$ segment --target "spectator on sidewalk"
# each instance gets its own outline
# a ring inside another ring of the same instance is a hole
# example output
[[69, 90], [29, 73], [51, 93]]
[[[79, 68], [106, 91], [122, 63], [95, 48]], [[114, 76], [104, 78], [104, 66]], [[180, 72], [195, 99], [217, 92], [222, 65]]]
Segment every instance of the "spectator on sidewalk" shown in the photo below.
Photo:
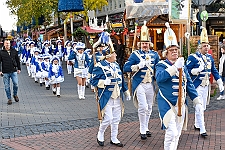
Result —
[[117, 43], [116, 47], [117, 61], [121, 69], [122, 71], [123, 69], [124, 58], [125, 54], [124, 56], [125, 52], [124, 45], [122, 44], [121, 39], [116, 40], [119, 42]]
[[[225, 80], [225, 45], [223, 45], [220, 49], [220, 50], [222, 54], [222, 55], [219, 62], [219, 74], [224, 84]], [[224, 93], [220, 94], [220, 96], [216, 99], [218, 100], [225, 99], [225, 95], [221, 95]]]
[[10, 78], [11, 78], [13, 85], [13, 97], [16, 102], [19, 102], [19, 99], [17, 94], [18, 92], [18, 74], [19, 74], [21, 70], [20, 61], [18, 54], [18, 53], [15, 49], [11, 47], [10, 42], [10, 40], [6, 39], [4, 41], [4, 45], [3, 50], [0, 51], [0, 75], [3, 76], [4, 87], [5, 89], [6, 95], [8, 99], [8, 103], [6, 104], [11, 105], [12, 103], [10, 85]]

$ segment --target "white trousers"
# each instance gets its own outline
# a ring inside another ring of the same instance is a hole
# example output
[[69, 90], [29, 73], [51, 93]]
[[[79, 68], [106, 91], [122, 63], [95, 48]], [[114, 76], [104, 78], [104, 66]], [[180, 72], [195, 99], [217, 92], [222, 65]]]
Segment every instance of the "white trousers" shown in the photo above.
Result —
[[121, 142], [117, 139], [118, 131], [118, 126], [121, 119], [121, 105], [120, 98], [114, 99], [110, 98], [106, 106], [105, 105], [105, 110], [104, 114], [103, 119], [100, 125], [97, 137], [99, 141], [104, 141], [104, 133], [108, 126], [110, 125], [111, 127], [111, 141], [114, 143], [119, 143]]
[[152, 112], [153, 99], [154, 95], [153, 85], [150, 83], [140, 83], [140, 84], [137, 88], [137, 92], [136, 92], [138, 103], [138, 114], [140, 125], [140, 133], [142, 134], [146, 134], [146, 131], [149, 131], [148, 127], [150, 116]]
[[203, 86], [199, 86], [196, 90], [197, 90], [198, 96], [203, 107], [203, 111], [201, 112], [196, 112], [195, 110], [195, 126], [196, 128], [200, 128], [200, 134], [204, 133], [206, 132], [204, 118], [204, 110], [206, 110], [206, 107], [208, 95], [208, 86], [202, 87]]
[[[180, 137], [183, 125], [185, 116], [185, 106], [183, 106], [181, 111], [182, 115], [181, 118], [181, 122], [178, 121], [178, 117], [177, 114], [173, 113], [173, 114], [170, 121], [168, 125], [168, 127], [165, 131], [164, 148], [164, 150], [176, 150], [178, 145], [179, 137]], [[178, 110], [176, 106], [175, 108], [176, 112]]]

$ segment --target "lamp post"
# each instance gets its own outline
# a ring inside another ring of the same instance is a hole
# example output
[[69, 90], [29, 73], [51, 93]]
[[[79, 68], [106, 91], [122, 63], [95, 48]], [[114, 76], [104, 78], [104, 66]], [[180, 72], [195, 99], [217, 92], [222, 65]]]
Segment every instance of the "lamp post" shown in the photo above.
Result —
[[67, 16], [66, 18], [67, 14], [66, 12], [62, 12], [61, 17], [64, 21], [63, 20], [64, 28], [64, 44], [65, 42], [66, 40], [67, 42]]
[[71, 31], [72, 41], [74, 41], [73, 30], [73, 15], [71, 11], [70, 13], [70, 17], [71, 27]]

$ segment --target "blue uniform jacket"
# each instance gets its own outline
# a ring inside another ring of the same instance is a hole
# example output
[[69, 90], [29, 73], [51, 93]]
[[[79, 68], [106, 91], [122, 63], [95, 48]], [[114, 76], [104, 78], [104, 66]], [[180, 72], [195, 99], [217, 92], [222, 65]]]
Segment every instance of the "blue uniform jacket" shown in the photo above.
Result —
[[207, 63], [205, 63], [205, 69], [200, 73], [197, 75], [192, 74], [192, 69], [199, 68], [200, 64], [200, 61], [203, 61], [202, 54], [199, 52], [194, 53], [196, 54], [191, 54], [188, 58], [186, 64], [186, 66], [193, 82], [196, 89], [202, 82], [201, 78], [202, 78], [207, 74], [208, 74], [210, 78], [210, 74], [214, 74], [213, 75], [216, 81], [217, 80], [221, 77], [220, 76], [219, 73], [215, 66], [214, 61], [214, 60], [210, 54], [206, 54]]
[[[68, 60], [72, 60], [75, 59], [74, 68], [78, 68], [78, 63], [77, 56], [76, 52], [74, 52], [72, 51], [69, 56], [68, 59]], [[85, 62], [85, 68], [89, 66], [90, 64], [88, 56], [86, 53], [83, 53]]]
[[61, 50], [60, 52], [57, 45], [56, 48], [54, 51], [54, 55], [55, 55], [58, 53], [60, 54], [56, 55], [61, 57], [63, 56], [64, 48], [61, 44]]
[[[44, 63], [46, 62], [42, 62], [41, 65], [42, 69], [45, 71], [49, 72], [49, 66]], [[50, 64], [49, 63], [49, 65], [50, 65]]]
[[61, 66], [59, 64], [59, 69], [57, 73], [54, 73], [52, 70], [52, 66], [53, 68], [52, 64], [50, 64], [48, 76], [48, 77], [50, 80], [52, 76], [56, 76], [54, 77], [57, 78], [60, 76], [64, 78], [63, 70]]
[[[88, 71], [88, 73], [92, 74], [92, 73], [94, 66], [94, 60], [92, 56], [90, 64]], [[103, 54], [99, 52], [96, 52], [95, 55], [96, 59], [96, 63], [100, 62], [101, 61], [100, 57], [104, 55]]]
[[52, 52], [52, 48], [51, 47], [47, 47], [48, 49], [48, 50], [47, 52], [45, 45], [42, 49], [41, 54], [46, 54], [46, 52], [49, 54], [53, 53]]
[[94, 87], [98, 86], [99, 82], [103, 81], [106, 79], [106, 75], [110, 80], [111, 78], [111, 84], [109, 85], [105, 85], [104, 88], [98, 87], [98, 94], [100, 106], [100, 110], [102, 111], [105, 107], [111, 96], [113, 92], [114, 86], [115, 88], [115, 84], [117, 81], [120, 91], [120, 96], [122, 99], [123, 102], [123, 93], [127, 91], [128, 89], [126, 84], [124, 81], [123, 73], [121, 71], [119, 66], [116, 62], [113, 64], [116, 64], [116, 69], [115, 67], [117, 74], [118, 74], [116, 78], [111, 74], [110, 67], [108, 63], [104, 60], [103, 60], [96, 64], [96, 65], [93, 69], [92, 75], [93, 74], [92, 78], [90, 80], [91, 85], [96, 86]]
[[[151, 67], [153, 71], [154, 72], [151, 72], [152, 77], [152, 81], [154, 81], [155, 66], [159, 61], [159, 57], [158, 53], [150, 49], [148, 53], [146, 53], [141, 50], [137, 50], [131, 54], [128, 60], [125, 64], [123, 69], [125, 73], [126, 72], [132, 72], [131, 66], [136, 65], [141, 61], [137, 55], [136, 54], [136, 53], [140, 55], [141, 58], [145, 60], [147, 54], [150, 57], [151, 61]], [[140, 69], [133, 75], [132, 80], [132, 92], [134, 96], [135, 91], [138, 86], [142, 81], [143, 80], [146, 73], [146, 71], [148, 68], [146, 65], [144, 68]]]
[[[156, 73], [155, 77], [159, 88], [159, 91], [157, 96], [159, 112], [162, 123], [162, 129], [166, 129], [169, 121], [170, 121], [170, 113], [173, 112], [170, 106], [166, 100], [164, 99], [166, 99], [174, 106], [176, 106], [178, 98], [179, 84], [179, 74], [175, 67], [167, 60], [163, 60], [165, 61], [160, 61], [156, 66]], [[184, 104], [187, 104], [186, 93], [187, 92], [191, 100], [196, 101], [198, 100], [198, 95], [196, 90], [190, 77], [186, 68], [185, 66], [183, 69], [183, 75], [182, 86], [184, 94], [183, 93], [183, 98]]]

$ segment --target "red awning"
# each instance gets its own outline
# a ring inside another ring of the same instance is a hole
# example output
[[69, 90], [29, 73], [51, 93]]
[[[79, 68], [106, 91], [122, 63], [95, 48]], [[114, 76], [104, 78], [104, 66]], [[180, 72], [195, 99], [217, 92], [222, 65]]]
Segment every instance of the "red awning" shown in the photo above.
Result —
[[45, 30], [41, 31], [40, 30], [40, 34], [45, 34]]
[[89, 27], [83, 26], [85, 27], [81, 27], [81, 28], [89, 33], [100, 33], [104, 31], [102, 30], [91, 29], [90, 27]]

